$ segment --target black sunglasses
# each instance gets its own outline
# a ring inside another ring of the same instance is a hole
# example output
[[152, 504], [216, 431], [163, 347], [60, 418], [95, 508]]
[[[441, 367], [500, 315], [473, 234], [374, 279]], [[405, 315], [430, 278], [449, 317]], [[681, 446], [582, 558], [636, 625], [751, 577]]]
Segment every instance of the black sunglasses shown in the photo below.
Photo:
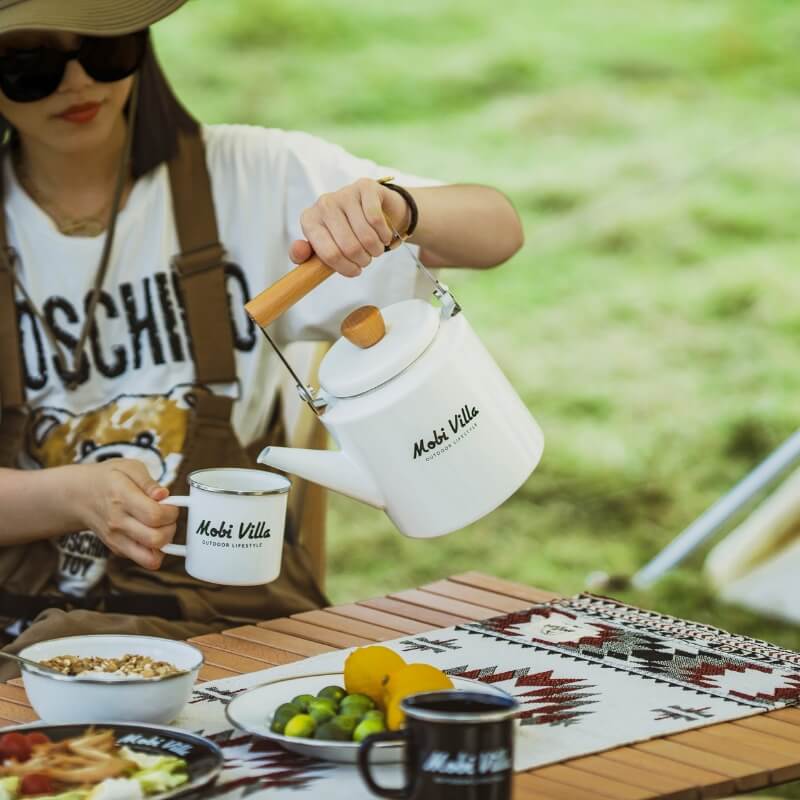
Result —
[[6, 97], [15, 102], [23, 103], [41, 100], [54, 93], [62, 82], [69, 61], [76, 59], [93, 80], [104, 83], [122, 80], [132, 75], [141, 66], [146, 50], [149, 31], [145, 30], [116, 37], [82, 37], [79, 48], [73, 51], [66, 51], [51, 47], [40, 47], [29, 49], [12, 49], [0, 58], [0, 89]]

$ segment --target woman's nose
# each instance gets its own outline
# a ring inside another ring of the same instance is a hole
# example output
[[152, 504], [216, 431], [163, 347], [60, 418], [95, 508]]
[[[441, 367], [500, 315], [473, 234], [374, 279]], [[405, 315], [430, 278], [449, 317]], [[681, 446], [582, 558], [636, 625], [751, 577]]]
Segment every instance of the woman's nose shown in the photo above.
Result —
[[73, 59], [68, 62], [62, 82], [58, 91], [65, 92], [70, 91], [75, 92], [90, 86], [94, 83], [93, 79], [88, 75], [80, 63], [77, 59]]

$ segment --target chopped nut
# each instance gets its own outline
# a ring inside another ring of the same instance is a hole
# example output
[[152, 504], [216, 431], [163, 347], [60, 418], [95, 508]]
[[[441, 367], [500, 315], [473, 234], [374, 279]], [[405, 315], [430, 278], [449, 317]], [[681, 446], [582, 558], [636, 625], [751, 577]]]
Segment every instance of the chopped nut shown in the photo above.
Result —
[[83, 657], [68, 655], [59, 656], [40, 662], [43, 666], [52, 668], [66, 675], [76, 676], [91, 672], [97, 673], [118, 674], [147, 678], [168, 677], [186, 672], [165, 661], [155, 661], [148, 656], [126, 654], [122, 657], [112, 658], [104, 658], [95, 656]]

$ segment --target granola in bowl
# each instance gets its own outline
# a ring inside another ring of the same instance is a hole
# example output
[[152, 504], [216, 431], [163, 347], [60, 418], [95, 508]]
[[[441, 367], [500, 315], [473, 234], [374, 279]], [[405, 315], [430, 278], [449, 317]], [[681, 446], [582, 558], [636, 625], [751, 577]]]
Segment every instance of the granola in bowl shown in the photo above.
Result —
[[97, 656], [60, 655], [38, 662], [43, 666], [70, 676], [80, 676], [111, 675], [123, 678], [162, 678], [180, 674], [185, 671], [168, 662], [155, 660], [149, 656], [129, 654], [118, 657], [108, 658]]

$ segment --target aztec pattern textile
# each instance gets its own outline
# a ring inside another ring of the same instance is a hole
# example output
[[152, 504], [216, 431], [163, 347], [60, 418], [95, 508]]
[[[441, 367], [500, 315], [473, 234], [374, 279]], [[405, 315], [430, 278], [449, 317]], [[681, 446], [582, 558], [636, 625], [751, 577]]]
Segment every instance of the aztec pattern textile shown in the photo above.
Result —
[[[514, 769], [523, 770], [640, 741], [800, 703], [800, 655], [772, 645], [590, 595], [578, 595], [483, 621], [401, 638], [384, 644], [400, 653], [407, 662], [429, 662], [449, 673], [493, 685], [515, 696], [520, 704]], [[217, 786], [203, 793], [204, 797], [242, 798], [261, 793], [353, 800], [370, 797], [353, 767], [311, 760], [286, 752], [279, 747], [232, 730], [224, 714], [225, 704], [245, 690], [279, 678], [341, 670], [350, 650], [334, 652], [252, 674], [199, 686], [176, 726], [208, 735], [224, 748], [227, 766]], [[375, 772], [385, 785], [399, 785], [400, 768], [386, 765]], [[264, 709], [265, 720], [273, 709]]]

